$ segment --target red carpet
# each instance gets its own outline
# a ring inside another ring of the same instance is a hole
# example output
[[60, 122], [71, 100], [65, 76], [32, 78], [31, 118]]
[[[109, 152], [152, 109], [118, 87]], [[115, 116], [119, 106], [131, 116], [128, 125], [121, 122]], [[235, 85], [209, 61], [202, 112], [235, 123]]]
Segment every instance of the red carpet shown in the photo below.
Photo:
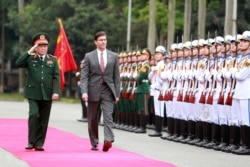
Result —
[[50, 167], [54, 166], [59, 167], [74, 167], [78, 166], [93, 167], [156, 167], [171, 167], [175, 166], [175, 165], [144, 157], [140, 155], [114, 148], [114, 145], [109, 152], [102, 152], [102, 144], [99, 145], [99, 151], [90, 151], [90, 144], [88, 139], [82, 138], [66, 132], [53, 128], [49, 128], [48, 130], [46, 142], [44, 147], [45, 151], [44, 152], [30, 151], [26, 151], [24, 148], [27, 143], [27, 120], [15, 119], [0, 119], [0, 147], [1, 147], [11, 153], [15, 156], [27, 162], [30, 166], [35, 167]]

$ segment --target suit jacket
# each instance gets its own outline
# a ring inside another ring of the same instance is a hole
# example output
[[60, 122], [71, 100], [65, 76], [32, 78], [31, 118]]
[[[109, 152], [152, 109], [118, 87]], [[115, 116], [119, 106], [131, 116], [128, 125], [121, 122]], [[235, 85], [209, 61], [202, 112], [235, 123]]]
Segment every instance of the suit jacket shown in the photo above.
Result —
[[106, 82], [106, 83], [112, 92], [114, 100], [120, 96], [120, 80], [119, 67], [118, 58], [117, 54], [109, 50], [105, 50], [107, 51], [107, 61], [106, 65], [105, 70], [103, 73], [101, 70], [98, 58], [97, 50], [93, 51], [85, 54], [84, 63], [83, 67], [81, 71], [81, 89], [82, 93], [87, 93], [88, 95], [88, 100], [91, 101], [97, 101], [100, 99], [101, 93], [101, 86], [103, 81]]
[[53, 92], [59, 94], [59, 81], [60, 79], [59, 74], [59, 70], [57, 61], [55, 57], [49, 54], [45, 55], [45, 60], [41, 61], [38, 56], [31, 56], [27, 53], [25, 53], [16, 60], [16, 65], [21, 68], [27, 68], [28, 72], [28, 74], [25, 85], [25, 89], [24, 93], [25, 97], [29, 99], [40, 100], [51, 100]]

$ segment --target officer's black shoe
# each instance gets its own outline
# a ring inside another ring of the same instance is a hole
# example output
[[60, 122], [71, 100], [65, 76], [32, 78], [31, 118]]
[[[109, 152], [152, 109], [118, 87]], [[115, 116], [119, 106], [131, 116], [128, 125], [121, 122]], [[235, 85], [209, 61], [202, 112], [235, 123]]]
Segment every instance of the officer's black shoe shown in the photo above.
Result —
[[180, 142], [185, 139], [186, 139], [186, 137], [182, 135], [181, 134], [178, 138], [174, 139], [174, 141], [179, 142]]
[[226, 148], [228, 145], [228, 144], [223, 142], [221, 143], [219, 144], [221, 145], [214, 146], [213, 149], [218, 151]]
[[44, 148], [41, 146], [36, 146], [35, 149], [37, 151], [44, 151]]
[[250, 148], [246, 146], [240, 146], [239, 149], [232, 151], [233, 154], [242, 155], [250, 155]]
[[178, 134], [174, 134], [168, 138], [166, 139], [172, 141], [173, 141], [180, 136]]
[[198, 143], [202, 141], [200, 138], [196, 138], [194, 139], [189, 142], [186, 142], [191, 145], [196, 145], [194, 144]]
[[188, 136], [188, 137], [180, 141], [182, 143], [186, 143], [191, 142], [194, 138], [194, 136]]
[[139, 128], [134, 131], [136, 133], [146, 133], [146, 129], [142, 128]]
[[224, 152], [229, 153], [230, 153], [240, 148], [239, 147], [239, 146], [232, 144], [227, 147], [221, 150]]
[[167, 132], [168, 132], [168, 127], [164, 127], [162, 131]]
[[194, 144], [197, 146], [202, 147], [208, 143], [209, 143], [209, 140], [208, 139], [204, 139], [200, 142]]
[[153, 133], [149, 134], [147, 134], [151, 137], [161, 137], [162, 135], [162, 133], [160, 132], [154, 131]]
[[88, 119], [86, 118], [79, 118], [81, 119], [77, 119], [77, 121], [82, 122], [88, 122]]
[[213, 149], [212, 148], [219, 145], [221, 143], [218, 142], [212, 141], [208, 143], [203, 146], [204, 147], [209, 149]]
[[166, 135], [159, 137], [164, 140], [168, 140], [168, 138], [169, 138], [173, 135], [171, 134], [166, 134]]
[[151, 124], [152, 125], [148, 124], [146, 126], [147, 129], [155, 129], [155, 125]]
[[34, 145], [30, 143], [25, 147], [25, 149], [30, 150], [34, 148]]

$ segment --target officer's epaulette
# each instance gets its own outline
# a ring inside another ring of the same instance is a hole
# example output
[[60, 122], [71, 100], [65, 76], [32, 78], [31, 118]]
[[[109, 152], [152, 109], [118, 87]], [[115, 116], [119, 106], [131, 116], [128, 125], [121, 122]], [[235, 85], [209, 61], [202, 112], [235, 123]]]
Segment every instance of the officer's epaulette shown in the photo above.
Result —
[[57, 57], [53, 55], [49, 54], [47, 54], [47, 55], [56, 59]]

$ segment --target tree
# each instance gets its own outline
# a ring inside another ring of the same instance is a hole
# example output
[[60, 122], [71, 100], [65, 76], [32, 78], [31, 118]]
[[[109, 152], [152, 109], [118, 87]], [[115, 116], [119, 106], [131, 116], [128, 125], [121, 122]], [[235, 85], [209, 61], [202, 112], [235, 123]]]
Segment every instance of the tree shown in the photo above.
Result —
[[183, 40], [182, 42], [189, 40], [190, 36], [191, 24], [190, 25], [191, 21], [192, 3], [192, 0], [186, 0], [185, 3], [185, 8], [184, 23], [184, 29]]
[[175, 25], [175, 5], [176, 1], [174, 0], [169, 0], [168, 7], [168, 12], [169, 10], [168, 17], [168, 35], [167, 48], [169, 49], [171, 45], [174, 41]]
[[147, 47], [150, 51], [154, 51], [155, 47], [156, 35], [156, 23], [155, 19], [156, 19], [155, 15], [156, 11], [156, 1], [154, 0], [150, 0], [149, 3], [149, 8], [150, 6], [149, 13], [149, 19], [148, 30], [147, 43]]

